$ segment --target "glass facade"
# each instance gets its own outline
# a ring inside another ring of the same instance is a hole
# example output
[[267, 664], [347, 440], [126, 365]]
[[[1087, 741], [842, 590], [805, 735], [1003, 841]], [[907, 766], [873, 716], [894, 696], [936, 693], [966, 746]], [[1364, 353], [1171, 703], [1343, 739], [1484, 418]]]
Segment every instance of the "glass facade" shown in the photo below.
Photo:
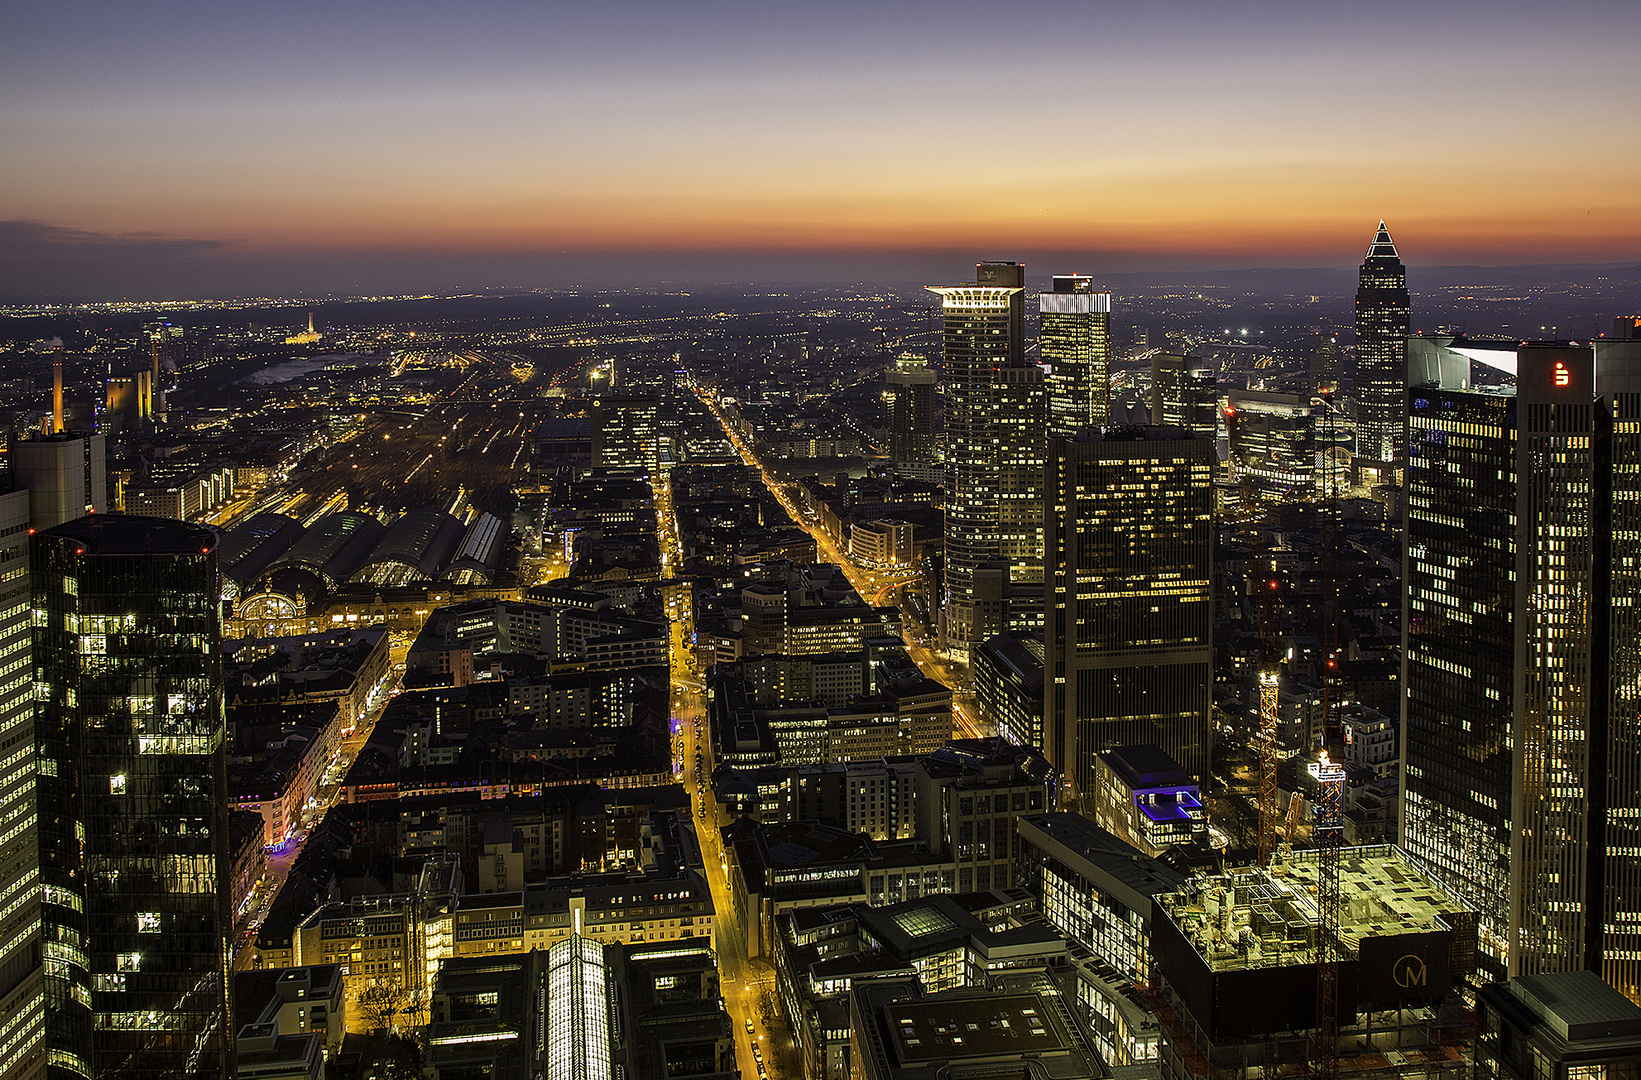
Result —
[[233, 1069], [227, 1021], [229, 906], [220, 588], [215, 531], [162, 519], [97, 515], [34, 536], [32, 554], [41, 820], [40, 859], [44, 904], [48, 1039], [60, 1074], [133, 1077], [222, 1076]]
[[38, 840], [35, 774], [39, 768], [33, 741], [33, 682], [28, 572], [30, 493], [27, 489], [0, 495], [0, 820], [6, 823], [0, 846], [0, 947], [0, 1059], [22, 1076], [42, 1075], [45, 1060], [44, 1015], [39, 867], [35, 855]]
[[1508, 889], [1514, 709], [1515, 435], [1515, 397], [1420, 387], [1409, 392], [1405, 606], [1402, 846], [1477, 913], [1481, 969], [1502, 976], [1508, 952]]
[[1641, 745], [1636, 717], [1641, 708], [1641, 624], [1633, 614], [1641, 584], [1641, 353], [1560, 345], [1521, 345], [1486, 361], [1517, 374], [1517, 386], [1499, 392], [1468, 389], [1468, 354], [1437, 344], [1437, 382], [1408, 391], [1407, 531], [1405, 609], [1402, 845], [1441, 881], [1478, 909], [1481, 970], [1495, 977], [1589, 967], [1635, 998], [1641, 957]]
[[1110, 422], [1110, 384], [1109, 373], [1111, 296], [1106, 292], [1094, 292], [1091, 278], [1075, 275], [1053, 277], [1051, 291], [1039, 294], [1040, 321], [1038, 341], [1041, 359], [1048, 368], [1048, 423], [1050, 436], [1069, 438], [1086, 428], [1107, 426]]
[[1119, 746], [1156, 745], [1202, 783], [1209, 769], [1212, 668], [1212, 471], [1216, 454], [1211, 440], [1170, 438], [1167, 429], [1113, 429], [1104, 436], [1050, 442], [1048, 540], [1049, 577], [1045, 621], [1045, 740], [1049, 758], [1071, 785], [1074, 798], [1093, 795], [1098, 753]]

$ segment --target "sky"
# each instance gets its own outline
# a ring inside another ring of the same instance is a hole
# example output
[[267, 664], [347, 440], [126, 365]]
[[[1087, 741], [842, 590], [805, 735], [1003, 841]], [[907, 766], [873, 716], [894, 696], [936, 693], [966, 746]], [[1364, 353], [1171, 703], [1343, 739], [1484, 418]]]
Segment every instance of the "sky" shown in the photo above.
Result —
[[0, 297], [308, 294], [669, 281], [958, 279], [976, 258], [1021, 258], [1045, 271], [1354, 265], [1383, 216], [1410, 264], [1629, 263], [1641, 259], [1641, 91], [1632, 67], [1641, 4], [1614, 2], [1143, 2], [978, 3], [500, 2], [59, 2], [10, 5], [0, 46]]

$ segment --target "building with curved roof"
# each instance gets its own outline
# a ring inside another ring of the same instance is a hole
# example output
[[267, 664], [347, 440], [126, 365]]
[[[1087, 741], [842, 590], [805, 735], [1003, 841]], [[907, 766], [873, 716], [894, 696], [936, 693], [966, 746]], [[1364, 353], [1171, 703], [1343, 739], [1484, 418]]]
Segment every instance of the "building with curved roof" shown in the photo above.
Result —
[[481, 513], [471, 522], [456, 549], [454, 556], [441, 573], [441, 579], [461, 584], [486, 583], [492, 580], [499, 564], [504, 535], [500, 519], [488, 513]]
[[326, 515], [269, 568], [276, 571], [287, 566], [302, 567], [320, 575], [330, 589], [349, 579], [355, 570], [369, 557], [388, 531], [375, 517], [349, 510]]
[[385, 585], [398, 585], [435, 579], [455, 552], [463, 537], [462, 525], [456, 518], [439, 510], [419, 509], [405, 514], [395, 521], [369, 555], [348, 577], [351, 582]]
[[253, 590], [247, 586], [241, 615], [254, 619], [284, 619], [303, 614], [311, 604], [348, 580], [381, 542], [388, 530], [372, 516], [356, 512], [344, 511], [326, 515], [269, 565], [265, 579]]
[[219, 557], [224, 573], [224, 595], [230, 599], [238, 597], [246, 586], [255, 582], [273, 562], [288, 551], [305, 533], [305, 527], [297, 520], [281, 513], [261, 513], [227, 531], [219, 548]]

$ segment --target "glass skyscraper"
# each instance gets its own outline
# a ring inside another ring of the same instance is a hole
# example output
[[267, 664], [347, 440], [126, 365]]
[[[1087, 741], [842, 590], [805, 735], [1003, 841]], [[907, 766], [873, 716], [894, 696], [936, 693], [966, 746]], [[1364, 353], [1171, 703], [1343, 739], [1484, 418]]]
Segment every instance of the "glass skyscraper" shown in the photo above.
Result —
[[43, 982], [36, 784], [37, 761], [33, 745], [34, 678], [31, 663], [31, 622], [28, 574], [29, 557], [30, 491], [19, 489], [0, 495], [0, 751], [0, 821], [6, 822], [0, 847], [0, 995], [0, 1073], [24, 1077], [45, 1076], [45, 1013]]
[[96, 514], [36, 534], [31, 541], [39, 817], [38, 861], [42, 883], [47, 1047], [52, 1075], [145, 1078], [229, 1075], [232, 1070], [227, 971], [229, 911], [221, 593], [215, 531], [173, 520]]
[[1158, 745], [1201, 783], [1209, 772], [1213, 667], [1213, 470], [1217, 455], [1212, 439], [1192, 438], [1175, 428], [1115, 428], [1049, 444], [1046, 558], [1044, 753], [1068, 782], [1072, 801], [1092, 794], [1097, 754], [1117, 746]]
[[[1634, 998], [1641, 994], [1641, 699], [1641, 567], [1641, 349], [1626, 341], [1588, 345], [1487, 343], [1445, 338], [1414, 338], [1409, 345], [1407, 531], [1404, 571], [1403, 847], [1479, 911], [1480, 966], [1495, 977], [1589, 967]], [[1477, 387], [1470, 376], [1473, 359], [1517, 377], [1514, 387]]]
[[1077, 274], [1053, 277], [1050, 290], [1039, 294], [1040, 321], [1038, 342], [1041, 359], [1048, 366], [1049, 436], [1069, 438], [1088, 427], [1103, 427], [1110, 423], [1110, 383], [1109, 372], [1111, 296], [1107, 291], [1094, 292], [1091, 279]]
[[965, 659], [975, 639], [974, 569], [999, 555], [999, 444], [1003, 435], [995, 422], [997, 370], [1024, 367], [1024, 266], [1017, 263], [982, 263], [977, 266], [975, 284], [928, 288], [943, 298], [943, 372], [946, 401], [946, 462], [948, 479], [944, 528], [945, 584], [941, 615], [942, 636], [948, 650]]
[[939, 434], [935, 410], [936, 376], [921, 356], [905, 352], [886, 370], [883, 390], [884, 416], [889, 458], [893, 465], [932, 464], [939, 460]]
[[1383, 220], [1359, 270], [1359, 282], [1355, 303], [1357, 427], [1357, 454], [1362, 458], [1385, 462], [1401, 462], [1404, 458], [1404, 392], [1406, 380], [1405, 344], [1410, 331], [1410, 303], [1405, 269]]

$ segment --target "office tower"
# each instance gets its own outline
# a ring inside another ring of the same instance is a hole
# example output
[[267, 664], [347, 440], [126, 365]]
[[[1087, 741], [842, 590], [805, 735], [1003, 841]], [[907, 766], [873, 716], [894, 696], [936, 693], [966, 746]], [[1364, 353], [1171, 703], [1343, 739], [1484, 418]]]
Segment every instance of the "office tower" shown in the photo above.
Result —
[[59, 1074], [140, 1078], [232, 1075], [226, 977], [230, 927], [226, 817], [225, 726], [221, 664], [221, 587], [214, 530], [165, 519], [96, 514], [35, 534], [31, 539], [39, 820], [48, 1048]]
[[1247, 479], [1255, 496], [1270, 502], [1303, 501], [1319, 494], [1317, 481], [1318, 425], [1319, 406], [1314, 407], [1309, 396], [1234, 390], [1227, 395], [1226, 407], [1230, 460], [1240, 480]]
[[939, 435], [935, 410], [936, 376], [922, 356], [903, 352], [885, 372], [883, 396], [885, 429], [887, 434], [888, 454], [891, 464], [932, 464], [939, 460]]
[[1198, 437], [1213, 438], [1216, 432], [1217, 379], [1213, 368], [1209, 362], [1198, 357], [1175, 354], [1159, 354], [1152, 357], [1150, 406], [1152, 425], [1179, 428]]
[[[1041, 582], [1043, 578], [1043, 535], [1045, 428], [1047, 401], [1044, 371], [1034, 364], [1022, 367], [1001, 369], [994, 373], [992, 425], [997, 456], [998, 555], [1008, 563], [1010, 582]], [[974, 640], [976, 645], [990, 635], [977, 631]]]
[[1373, 461], [1400, 462], [1405, 458], [1403, 405], [1406, 382], [1405, 342], [1410, 331], [1410, 303], [1405, 270], [1383, 220], [1359, 270], [1359, 284], [1356, 296], [1355, 321], [1357, 359], [1355, 385], [1358, 404], [1357, 455]]
[[656, 477], [659, 471], [659, 411], [657, 399], [647, 397], [625, 397], [602, 395], [594, 400], [592, 414], [592, 467], [635, 476]]
[[1073, 800], [1092, 796], [1097, 755], [1115, 747], [1151, 744], [1160, 747], [1202, 784], [1209, 772], [1212, 671], [1212, 483], [1216, 444], [1167, 427], [1119, 428], [1049, 443], [1046, 556], [1044, 752], [1067, 780]]
[[1094, 292], [1091, 279], [1083, 275], [1053, 276], [1050, 290], [1039, 293], [1040, 320], [1039, 345], [1042, 362], [1048, 366], [1049, 436], [1070, 438], [1086, 427], [1104, 427], [1110, 423], [1110, 386], [1109, 371], [1111, 298], [1109, 292]]
[[[1409, 345], [1407, 543], [1405, 551], [1401, 842], [1477, 912], [1481, 967], [1495, 977], [1590, 967], [1634, 999], [1641, 991], [1641, 749], [1636, 726], [1641, 709], [1641, 342], [1602, 341], [1594, 345], [1491, 343], [1441, 337], [1412, 339]], [[1515, 387], [1476, 387], [1471, 377], [1472, 359], [1516, 376]]]
[[0, 1049], [5, 1053], [0, 1073], [22, 1077], [45, 1076], [45, 1010], [40, 930], [40, 884], [37, 852], [38, 824], [35, 787], [36, 757], [32, 748], [34, 687], [31, 665], [31, 619], [27, 576], [29, 563], [29, 492], [19, 489], [0, 495], [0, 743], [7, 751], [0, 759], [0, 821], [8, 823], [0, 839]]
[[1338, 345], [1336, 336], [1326, 331], [1318, 331], [1314, 349], [1307, 368], [1311, 392], [1337, 391], [1344, 371], [1344, 350]]
[[995, 387], [998, 370], [1023, 368], [1024, 266], [1017, 263], [982, 263], [977, 265], [975, 284], [928, 288], [942, 297], [946, 428], [947, 488], [944, 537], [945, 584], [940, 627], [945, 646], [958, 657], [966, 657], [975, 635], [973, 579], [975, 568], [998, 554], [998, 433], [994, 420]]
[[107, 512], [104, 435], [79, 432], [61, 432], [54, 435], [33, 437], [14, 443], [11, 466], [13, 485], [30, 491], [30, 520], [35, 529], [44, 530], [91, 513]]

